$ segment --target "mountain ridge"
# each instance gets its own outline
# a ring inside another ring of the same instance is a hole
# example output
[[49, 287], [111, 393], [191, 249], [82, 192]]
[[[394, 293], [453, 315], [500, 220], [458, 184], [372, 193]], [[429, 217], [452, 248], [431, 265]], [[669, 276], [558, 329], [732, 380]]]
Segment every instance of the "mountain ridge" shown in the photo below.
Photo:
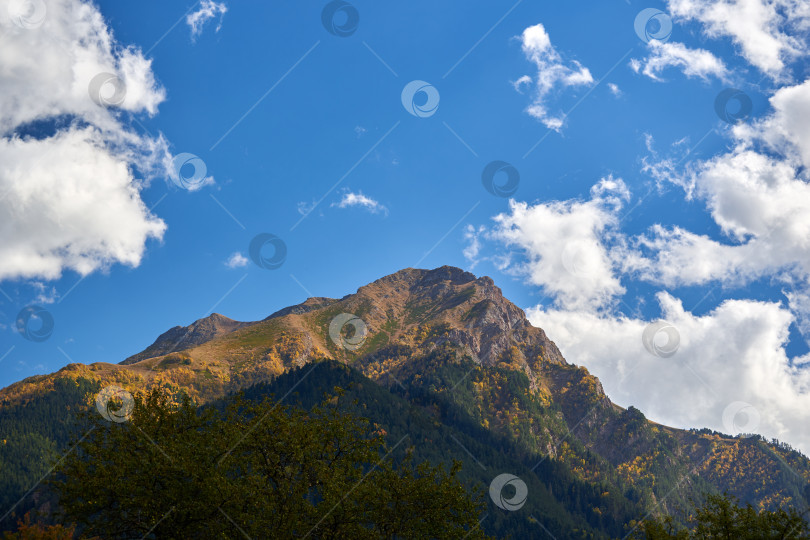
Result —
[[532, 326], [521, 309], [505, 298], [493, 279], [447, 266], [431, 270], [408, 268], [376, 280], [339, 299], [316, 297], [278, 311], [259, 321], [241, 322], [216, 314], [163, 333], [151, 346], [119, 363], [70, 364], [55, 373], [26, 379], [0, 390], [0, 411], [65, 386], [62, 380], [119, 385], [134, 393], [157, 384], [185, 392], [203, 404], [289, 372], [325, 360], [342, 363], [388, 390], [427, 407], [444, 411], [441, 422], [452, 422], [459, 414], [498, 436], [511, 441], [517, 454], [542, 455], [569, 468], [582, 481], [601, 485], [651, 512], [674, 512], [705, 492], [728, 490], [745, 501], [761, 507], [809, 503], [810, 460], [788, 447], [755, 438], [733, 438], [705, 430], [681, 430], [648, 421], [636, 408], [623, 409], [610, 401], [599, 381], [586, 368], [569, 363], [542, 329]]

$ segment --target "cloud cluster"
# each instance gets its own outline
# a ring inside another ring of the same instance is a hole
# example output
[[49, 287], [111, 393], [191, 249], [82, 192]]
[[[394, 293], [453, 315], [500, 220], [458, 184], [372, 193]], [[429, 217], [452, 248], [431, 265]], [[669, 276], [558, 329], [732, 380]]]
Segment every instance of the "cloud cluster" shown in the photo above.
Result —
[[[125, 128], [121, 118], [124, 113], [156, 114], [158, 104], [165, 99], [165, 92], [156, 82], [149, 62], [138, 49], [118, 45], [95, 5], [81, 0], [52, 0], [42, 12], [17, 14], [7, 0], [0, 3], [0, 167], [0, 264], [0, 279], [29, 278], [57, 279], [66, 268], [85, 274], [117, 262], [135, 266], [140, 263], [148, 238], [161, 239], [166, 225], [146, 208], [139, 194], [150, 178], [159, 173], [167, 154], [166, 140], [142, 137]], [[37, 15], [36, 25], [29, 17]]]
[[548, 35], [542, 23], [526, 28], [520, 37], [523, 52], [528, 60], [536, 66], [537, 71], [534, 80], [530, 75], [525, 75], [516, 80], [513, 84], [517, 90], [522, 92], [523, 88], [534, 84], [533, 102], [527, 109], [528, 113], [539, 120], [550, 129], [559, 131], [566, 119], [562, 113], [552, 114], [548, 109], [547, 101], [554, 90], [563, 89], [568, 87], [589, 86], [594, 83], [593, 77], [588, 69], [576, 61], [566, 64], [559, 53], [552, 45]]
[[[720, 233], [709, 236], [678, 226], [655, 225], [641, 234], [628, 234], [621, 230], [622, 207], [632, 198], [621, 180], [606, 177], [593, 187], [589, 199], [530, 203], [511, 201], [509, 211], [495, 216], [491, 227], [467, 229], [469, 258], [481, 259], [486, 239], [508, 250], [494, 259], [504, 272], [521, 275], [552, 299], [526, 311], [532, 323], [545, 329], [569, 361], [585, 366], [601, 379], [609, 396], [620, 405], [636, 405], [653, 420], [680, 427], [707, 427], [735, 435], [741, 424], [746, 430], [787, 441], [810, 453], [810, 436], [806, 429], [810, 418], [810, 354], [791, 358], [787, 353], [790, 326], [794, 324], [810, 338], [810, 129], [810, 80], [776, 90], [770, 100], [771, 112], [755, 123], [734, 125], [725, 132], [732, 142], [728, 149], [710, 158], [688, 162], [683, 168], [654, 154], [643, 167], [660, 183], [681, 188], [685, 198], [703, 205]], [[635, 309], [618, 309], [631, 282], [657, 289], [658, 316], [674, 328], [680, 340], [671, 356], [653, 354], [642, 340], [651, 320], [640, 317]], [[783, 296], [767, 301], [747, 297], [750, 284], [763, 277], [782, 287]], [[688, 306], [666, 289], [686, 285], [709, 286], [708, 293], [696, 306]], [[723, 301], [705, 314], [695, 315], [695, 308], [709, 300], [714, 287], [740, 291], [739, 298]], [[740, 403], [749, 404], [757, 419], [754, 424], [728, 421]]]
[[739, 49], [740, 53], [748, 62], [775, 80], [783, 77], [788, 63], [807, 52], [807, 43], [795, 34], [806, 31], [810, 26], [810, 6], [805, 0], [668, 0], [667, 4], [671, 14], [676, 21], [696, 21], [701, 24], [706, 35], [711, 38], [729, 38]]
[[764, 276], [782, 272], [792, 273], [796, 279], [806, 282], [810, 272], [810, 188], [806, 171], [810, 160], [810, 144], [807, 137], [810, 120], [810, 81], [781, 89], [771, 98], [773, 112], [754, 124], [735, 127], [730, 134], [734, 143], [732, 150], [704, 161], [692, 163], [685, 174], [678, 174], [665, 166], [647, 165], [660, 173], [659, 178], [683, 187], [688, 198], [701, 200], [724, 235], [725, 240], [718, 240], [676, 227], [654, 227], [648, 234], [635, 239], [636, 249], [629, 250], [623, 257], [626, 271], [638, 272], [643, 279], [670, 286], [703, 284], [714, 281], [741, 285]]

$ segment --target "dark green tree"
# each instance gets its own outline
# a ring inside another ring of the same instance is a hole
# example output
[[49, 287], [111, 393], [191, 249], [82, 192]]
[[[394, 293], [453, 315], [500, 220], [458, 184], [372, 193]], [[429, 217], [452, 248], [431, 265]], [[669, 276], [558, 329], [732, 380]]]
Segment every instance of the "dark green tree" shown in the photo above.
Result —
[[660, 520], [653, 519], [643, 521], [634, 532], [634, 538], [648, 540], [810, 540], [810, 525], [806, 520], [807, 512], [801, 514], [796, 508], [758, 511], [750, 505], [741, 506], [736, 498], [728, 495], [709, 495], [705, 504], [697, 510], [688, 529], [675, 526], [671, 517]]
[[56, 489], [66, 522], [76, 523], [83, 534], [112, 538], [232, 538], [243, 536], [254, 538], [389, 538], [393, 537], [484, 538], [477, 524], [483, 505], [480, 492], [474, 499], [457, 478], [458, 464], [447, 470], [425, 464], [414, 466], [408, 459], [393, 465], [380, 433], [370, 433], [366, 422], [341, 411], [340, 396], [309, 410], [284, 406], [271, 400], [252, 402], [239, 395], [229, 398], [224, 408], [195, 407], [187, 397], [175, 398], [157, 388], [137, 398], [130, 419], [124, 423], [109, 423], [98, 415], [89, 417], [93, 428], [61, 464], [51, 484]]

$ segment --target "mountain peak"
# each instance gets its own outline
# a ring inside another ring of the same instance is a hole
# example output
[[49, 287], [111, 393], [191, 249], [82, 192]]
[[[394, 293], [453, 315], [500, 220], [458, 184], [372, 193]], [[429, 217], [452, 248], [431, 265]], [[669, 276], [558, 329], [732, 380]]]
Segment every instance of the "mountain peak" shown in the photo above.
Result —
[[133, 364], [145, 359], [160, 356], [190, 348], [250, 324], [245, 322], [236, 321], [218, 313], [213, 313], [208, 316], [195, 321], [187, 327], [176, 326], [159, 336], [154, 343], [141, 352], [130, 357], [121, 362], [121, 364]]
[[407, 268], [381, 278], [358, 289], [356, 294], [344, 297], [345, 311], [358, 314], [372, 330], [381, 329], [396, 322], [400, 330], [392, 332], [388, 338], [389, 342], [397, 340], [410, 329], [424, 324], [445, 327], [449, 332], [447, 339], [463, 347], [476, 362], [492, 365], [496, 364], [510, 347], [518, 343], [528, 346], [534, 354], [554, 363], [565, 363], [556, 345], [547, 338], [542, 330], [531, 325], [522, 310], [504, 297], [501, 291], [490, 277], [477, 277], [468, 271], [452, 266], [443, 266], [435, 269], [421, 269]]
[[429, 283], [440, 281], [449, 281], [454, 284], [463, 284], [471, 282], [477, 279], [475, 275], [457, 267], [449, 266], [445, 265], [435, 269], [429, 270], [423, 270], [422, 282]]
[[368, 285], [402, 282], [407, 283], [411, 286], [422, 286], [445, 281], [458, 285], [472, 282], [478, 279], [475, 275], [460, 268], [446, 265], [433, 269], [424, 269], [406, 268], [378, 279]]

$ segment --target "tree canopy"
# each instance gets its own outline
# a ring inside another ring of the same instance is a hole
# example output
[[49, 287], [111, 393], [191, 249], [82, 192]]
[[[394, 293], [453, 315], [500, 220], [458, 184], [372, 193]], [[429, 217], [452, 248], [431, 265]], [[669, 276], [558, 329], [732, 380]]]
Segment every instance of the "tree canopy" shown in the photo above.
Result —
[[661, 520], [651, 519], [643, 521], [634, 532], [634, 538], [642, 540], [801, 540], [810, 539], [810, 526], [806, 520], [806, 516], [794, 508], [758, 511], [750, 504], [741, 506], [736, 498], [728, 495], [709, 495], [705, 504], [697, 510], [691, 520], [690, 528], [678, 528], [670, 516]]
[[[174, 396], [157, 388], [136, 397], [129, 422], [109, 422], [97, 415], [89, 417], [90, 425], [75, 450], [64, 459], [50, 484], [57, 490], [65, 521], [76, 524], [83, 535], [110, 538], [233, 538], [237, 537], [368, 538], [415, 537], [452, 538], [485, 538], [478, 526], [483, 494], [471, 495], [457, 477], [459, 464], [446, 468], [425, 463], [414, 465], [409, 459], [393, 464], [381, 433], [371, 431], [366, 422], [340, 410], [340, 395], [309, 410], [285, 406], [268, 398], [260, 402], [248, 401], [241, 393], [229, 399], [223, 407], [196, 407], [187, 396]], [[396, 445], [408, 443], [403, 437]]]

